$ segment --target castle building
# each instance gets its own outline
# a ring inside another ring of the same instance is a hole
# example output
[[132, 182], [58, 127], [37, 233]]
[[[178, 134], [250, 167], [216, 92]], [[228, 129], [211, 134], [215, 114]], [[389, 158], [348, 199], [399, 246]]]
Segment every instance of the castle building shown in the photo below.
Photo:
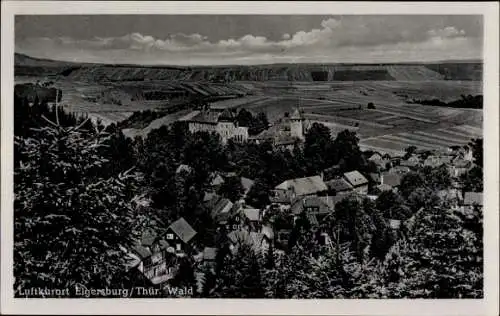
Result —
[[303, 142], [305, 139], [305, 135], [309, 127], [309, 125], [299, 108], [296, 108], [292, 114], [293, 115], [286, 115], [273, 124], [271, 127], [257, 135], [250, 138], [253, 142], [260, 143], [266, 141], [270, 141], [274, 146], [291, 150], [297, 142]]
[[223, 143], [227, 143], [228, 140], [231, 139], [236, 142], [245, 142], [248, 138], [248, 127], [239, 126], [235, 116], [229, 109], [219, 112], [211, 110], [208, 107], [200, 111], [195, 111], [191, 117], [184, 120], [188, 124], [188, 128], [191, 133], [203, 131], [210, 132], [214, 132], [220, 135]]

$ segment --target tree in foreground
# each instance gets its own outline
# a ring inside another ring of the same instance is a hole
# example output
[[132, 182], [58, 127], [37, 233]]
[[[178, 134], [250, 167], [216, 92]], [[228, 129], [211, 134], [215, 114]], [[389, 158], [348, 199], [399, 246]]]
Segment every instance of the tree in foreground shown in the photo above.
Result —
[[256, 254], [250, 245], [242, 243], [235, 255], [228, 254], [224, 259], [222, 269], [216, 279], [214, 287], [210, 295], [211, 297], [228, 298], [264, 298], [264, 285], [261, 273], [261, 269], [262, 261], [258, 254]]
[[416, 214], [407, 240], [400, 240], [390, 252], [385, 263], [389, 277], [387, 286], [391, 297], [398, 298], [481, 298], [483, 294], [483, 257], [482, 234], [482, 214], [476, 210], [466, 214], [451, 210], [444, 205], [440, 207], [426, 209]]
[[39, 128], [31, 138], [15, 137], [15, 146], [19, 154], [14, 172], [15, 199], [14, 204], [14, 259], [15, 293], [19, 296], [21, 290], [34, 287], [63, 288], [73, 289], [80, 284], [88, 288], [121, 287], [126, 281], [124, 265], [126, 260], [120, 247], [127, 247], [136, 233], [141, 218], [131, 202], [137, 189], [133, 184], [140, 176], [130, 173], [122, 173], [117, 177], [103, 178], [103, 170], [108, 162], [100, 150], [106, 140], [106, 135], [93, 133], [73, 127], [50, 126]]

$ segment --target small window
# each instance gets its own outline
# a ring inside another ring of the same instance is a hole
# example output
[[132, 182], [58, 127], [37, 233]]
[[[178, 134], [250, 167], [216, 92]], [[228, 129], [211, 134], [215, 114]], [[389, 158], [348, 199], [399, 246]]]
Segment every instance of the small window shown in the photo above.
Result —
[[169, 240], [173, 240], [174, 238], [172, 233], [168, 233], [170, 234], [167, 234], [167, 239]]
[[176, 250], [179, 251], [181, 250], [181, 244], [176, 244]]
[[235, 230], [237, 229], [237, 225], [235, 223], [233, 226], [234, 231]]
[[226, 225], [226, 229], [229, 230], [230, 229], [230, 225]]

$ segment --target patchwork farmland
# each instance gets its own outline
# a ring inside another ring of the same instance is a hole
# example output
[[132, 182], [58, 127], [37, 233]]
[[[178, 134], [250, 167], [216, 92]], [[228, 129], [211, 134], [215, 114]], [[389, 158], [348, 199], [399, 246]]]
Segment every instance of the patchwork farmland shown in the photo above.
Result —
[[[407, 103], [405, 97], [394, 93], [402, 85], [388, 84], [381, 82], [366, 82], [362, 85], [342, 82], [325, 84], [322, 90], [318, 84], [312, 85], [313, 90], [307, 89], [310, 84], [304, 83], [296, 84], [285, 94], [276, 92], [287, 84], [275, 84], [279, 87], [274, 90], [274, 84], [268, 84], [264, 90], [260, 84], [241, 84], [252, 93], [243, 97], [210, 102], [213, 109], [231, 108], [236, 110], [244, 108], [254, 113], [264, 112], [272, 123], [287, 113], [291, 113], [297, 105], [301, 107], [309, 123], [321, 123], [330, 128], [333, 136], [345, 129], [355, 131], [360, 139], [360, 148], [401, 155], [407, 147], [413, 145], [423, 149], [445, 149], [450, 146], [467, 144], [471, 138], [481, 136], [482, 111], [420, 105]], [[164, 101], [143, 101], [130, 102], [127, 106], [104, 105], [92, 114], [105, 122], [108, 118], [115, 119], [118, 111], [122, 111], [130, 115], [131, 111], [123, 111], [128, 108], [143, 109], [154, 109], [165, 108], [170, 105]], [[428, 93], [427, 97], [433, 97], [432, 90], [441, 84], [445, 89], [450, 99], [459, 98], [462, 93], [479, 93], [480, 86], [469, 83], [458, 83], [453, 91], [447, 81], [435, 81], [432, 89], [424, 87], [422, 95]], [[155, 120], [141, 130], [128, 129], [124, 132], [132, 137], [137, 135], [146, 136], [152, 129], [172, 123], [191, 111], [185, 110]], [[367, 103], [373, 102], [376, 109], [367, 109]], [[410, 85], [415, 90], [415, 82]]]
[[375, 150], [395, 154], [403, 154], [405, 149], [409, 146], [415, 146], [420, 149], [429, 150], [445, 150], [451, 146], [456, 145], [464, 145], [469, 143], [472, 138], [481, 138], [483, 134], [480, 127], [468, 125], [457, 125], [450, 128], [432, 129], [418, 131], [389, 134], [377, 137], [370, 137], [361, 140], [360, 147], [363, 149]]

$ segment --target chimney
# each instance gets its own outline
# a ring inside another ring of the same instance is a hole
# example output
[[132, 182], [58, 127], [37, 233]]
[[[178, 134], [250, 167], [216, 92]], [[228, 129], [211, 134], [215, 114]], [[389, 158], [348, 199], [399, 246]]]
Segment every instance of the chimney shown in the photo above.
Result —
[[322, 171], [321, 170], [320, 175], [321, 180], [324, 180], [324, 172]]

